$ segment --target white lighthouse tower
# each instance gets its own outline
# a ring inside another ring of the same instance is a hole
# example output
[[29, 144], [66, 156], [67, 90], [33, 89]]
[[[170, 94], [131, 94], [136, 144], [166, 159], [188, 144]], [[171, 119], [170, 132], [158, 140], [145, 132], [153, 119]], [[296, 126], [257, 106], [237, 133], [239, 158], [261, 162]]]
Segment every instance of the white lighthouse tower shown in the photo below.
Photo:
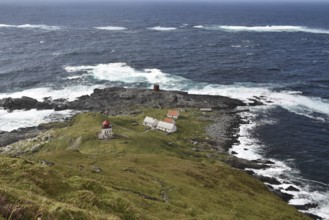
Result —
[[112, 127], [111, 123], [107, 120], [105, 120], [102, 124], [102, 130], [100, 134], [99, 135], [99, 139], [109, 139], [113, 138], [113, 134]]

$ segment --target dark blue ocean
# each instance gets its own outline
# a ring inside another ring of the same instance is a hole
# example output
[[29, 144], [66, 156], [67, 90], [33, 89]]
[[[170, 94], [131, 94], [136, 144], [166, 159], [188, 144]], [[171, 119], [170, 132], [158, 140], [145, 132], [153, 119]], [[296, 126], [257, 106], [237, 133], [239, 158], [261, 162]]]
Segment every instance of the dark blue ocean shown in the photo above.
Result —
[[[246, 123], [240, 126], [239, 137], [240, 143], [231, 148], [241, 157], [250, 159], [265, 158], [276, 162], [270, 169], [258, 171], [258, 173], [276, 177], [284, 184], [274, 186], [283, 190], [292, 184], [301, 191], [294, 193], [291, 204], [318, 203], [318, 207], [307, 211], [329, 220], [329, 3], [251, 4], [225, 3], [138, 3], [86, 4], [20, 5], [1, 3], [0, 8], [0, 98], [11, 97], [30, 96], [41, 100], [45, 97], [73, 99], [84, 94], [89, 94], [96, 88], [115, 86], [150, 88], [153, 83], [159, 83], [163, 89], [174, 89], [199, 94], [224, 95], [242, 100], [248, 104], [253, 99], [261, 100], [266, 105], [250, 108], [250, 112], [241, 113], [241, 117]], [[13, 130], [23, 125], [32, 126], [53, 118], [54, 111], [7, 112], [0, 109], [0, 130]]]

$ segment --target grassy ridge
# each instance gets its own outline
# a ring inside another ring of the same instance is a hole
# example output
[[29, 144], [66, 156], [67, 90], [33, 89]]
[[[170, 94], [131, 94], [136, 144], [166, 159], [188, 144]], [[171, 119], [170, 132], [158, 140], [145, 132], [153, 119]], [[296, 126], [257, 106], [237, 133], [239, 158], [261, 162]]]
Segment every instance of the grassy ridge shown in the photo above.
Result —
[[[308, 219], [294, 208], [287, 205], [280, 199], [272, 195], [261, 182], [240, 171], [232, 168], [218, 161], [216, 157], [208, 158], [213, 151], [207, 144], [207, 138], [204, 132], [204, 127], [211, 122], [199, 119], [200, 112], [192, 110], [183, 113], [183, 117], [177, 121], [178, 132], [170, 135], [156, 131], [147, 130], [141, 125], [145, 115], [161, 119], [165, 116], [166, 110], [143, 109], [142, 113], [132, 116], [124, 116], [110, 117], [116, 138], [109, 141], [97, 140], [97, 134], [100, 130], [101, 122], [108, 118], [104, 115], [93, 113], [85, 113], [75, 116], [67, 127], [61, 127], [51, 130], [52, 138], [47, 143], [43, 143], [41, 149], [36, 153], [27, 154], [20, 158], [0, 157], [0, 214], [6, 219], [36, 219], [39, 215], [43, 219]], [[203, 146], [204, 151], [198, 152], [193, 150], [195, 139]], [[55, 165], [49, 166], [39, 161], [51, 161]]]

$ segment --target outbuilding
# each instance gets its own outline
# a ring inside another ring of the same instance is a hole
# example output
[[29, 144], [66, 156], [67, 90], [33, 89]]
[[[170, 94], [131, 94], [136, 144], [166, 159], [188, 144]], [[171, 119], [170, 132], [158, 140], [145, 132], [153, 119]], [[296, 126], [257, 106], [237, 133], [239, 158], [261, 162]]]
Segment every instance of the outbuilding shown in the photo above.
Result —
[[146, 126], [153, 128], [157, 128], [155, 127], [157, 126], [159, 121], [158, 120], [148, 116], [146, 116], [143, 122], [143, 125]]
[[177, 110], [169, 110], [167, 114], [167, 117], [171, 118], [178, 119], [179, 115], [179, 111]]
[[175, 124], [169, 123], [163, 121], [159, 121], [156, 128], [159, 130], [161, 130], [168, 133], [172, 133], [178, 130], [177, 129], [177, 128]]

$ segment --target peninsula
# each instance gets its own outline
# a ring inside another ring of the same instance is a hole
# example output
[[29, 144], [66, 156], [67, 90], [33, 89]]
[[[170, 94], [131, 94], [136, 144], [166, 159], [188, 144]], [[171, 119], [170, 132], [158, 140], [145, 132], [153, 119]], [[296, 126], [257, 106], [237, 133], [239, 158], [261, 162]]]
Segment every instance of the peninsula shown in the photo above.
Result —
[[[71, 109], [81, 112], [66, 121], [42, 124], [35, 128], [26, 128], [0, 134], [0, 219], [145, 219], [311, 219], [293, 207], [288, 205], [283, 199], [272, 193], [262, 181], [272, 181], [268, 179], [259, 180], [241, 169], [248, 167], [258, 169], [265, 168], [270, 161], [246, 161], [227, 154], [227, 150], [236, 140], [235, 134], [239, 126], [238, 107], [246, 105], [240, 101], [224, 97], [195, 95], [174, 91], [159, 91], [118, 88], [96, 89], [93, 94], [81, 97], [74, 101], [45, 99], [41, 102], [26, 96], [18, 99], [8, 98], [0, 100], [0, 107], [12, 111], [19, 109], [54, 109], [58, 110]], [[169, 109], [175, 109], [181, 113], [176, 121], [177, 131], [170, 134], [144, 126], [143, 122], [146, 116], [162, 119], [166, 116]], [[110, 121], [113, 131], [113, 138], [106, 140], [97, 139], [102, 127], [102, 121]]]

